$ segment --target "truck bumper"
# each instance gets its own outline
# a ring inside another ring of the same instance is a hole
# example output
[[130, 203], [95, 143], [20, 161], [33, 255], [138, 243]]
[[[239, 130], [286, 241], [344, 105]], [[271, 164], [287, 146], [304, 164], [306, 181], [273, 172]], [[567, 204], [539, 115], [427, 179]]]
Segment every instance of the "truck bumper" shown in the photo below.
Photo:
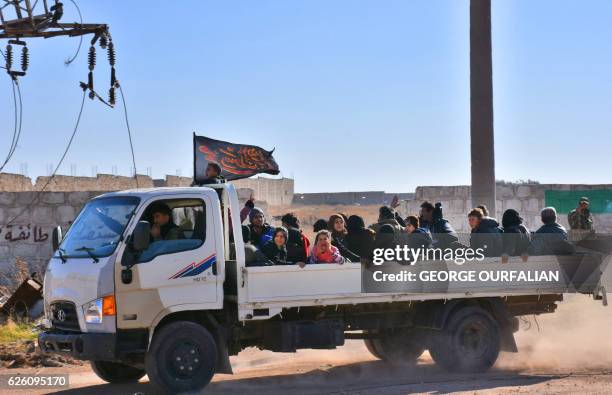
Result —
[[115, 333], [76, 333], [54, 332], [44, 332], [39, 335], [38, 340], [39, 345], [43, 353], [56, 353], [69, 355], [77, 359], [85, 360], [108, 361], [116, 360], [116, 342], [117, 337]]

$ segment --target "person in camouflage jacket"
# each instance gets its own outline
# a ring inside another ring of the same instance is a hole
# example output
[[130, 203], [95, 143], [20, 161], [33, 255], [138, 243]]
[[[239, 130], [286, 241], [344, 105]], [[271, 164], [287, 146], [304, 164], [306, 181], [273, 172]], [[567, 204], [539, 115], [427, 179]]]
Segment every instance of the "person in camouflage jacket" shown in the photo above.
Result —
[[582, 197], [579, 201], [577, 208], [571, 211], [568, 215], [568, 220], [571, 230], [586, 230], [591, 231], [593, 227], [593, 217], [589, 209], [589, 199], [586, 197]]

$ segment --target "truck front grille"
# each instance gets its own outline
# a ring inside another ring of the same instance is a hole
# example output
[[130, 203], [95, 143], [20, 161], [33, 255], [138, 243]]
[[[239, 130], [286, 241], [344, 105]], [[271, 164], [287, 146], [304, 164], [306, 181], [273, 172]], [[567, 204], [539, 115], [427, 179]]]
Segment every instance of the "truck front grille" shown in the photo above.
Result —
[[74, 303], [70, 302], [55, 302], [50, 305], [51, 321], [53, 328], [59, 329], [61, 330], [78, 331], [80, 330], [77, 313]]

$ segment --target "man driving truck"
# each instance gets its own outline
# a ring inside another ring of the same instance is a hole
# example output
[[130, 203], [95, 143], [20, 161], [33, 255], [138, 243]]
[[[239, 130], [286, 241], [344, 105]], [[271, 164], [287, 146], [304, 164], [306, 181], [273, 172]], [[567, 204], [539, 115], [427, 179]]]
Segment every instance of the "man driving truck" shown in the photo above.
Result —
[[152, 219], [151, 234], [153, 241], [166, 240], [171, 240], [184, 239], [185, 236], [181, 228], [173, 222], [172, 216], [172, 212], [168, 205], [162, 202], [157, 202], [150, 207]]

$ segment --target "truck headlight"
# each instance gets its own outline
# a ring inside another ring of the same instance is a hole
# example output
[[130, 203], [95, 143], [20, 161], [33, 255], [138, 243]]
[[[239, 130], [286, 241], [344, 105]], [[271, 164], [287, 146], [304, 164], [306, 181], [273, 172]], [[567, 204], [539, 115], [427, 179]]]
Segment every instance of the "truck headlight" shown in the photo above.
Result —
[[95, 300], [83, 305], [83, 310], [86, 323], [97, 324], [102, 322], [104, 316], [114, 316], [116, 313], [115, 300], [113, 295], [109, 295]]

